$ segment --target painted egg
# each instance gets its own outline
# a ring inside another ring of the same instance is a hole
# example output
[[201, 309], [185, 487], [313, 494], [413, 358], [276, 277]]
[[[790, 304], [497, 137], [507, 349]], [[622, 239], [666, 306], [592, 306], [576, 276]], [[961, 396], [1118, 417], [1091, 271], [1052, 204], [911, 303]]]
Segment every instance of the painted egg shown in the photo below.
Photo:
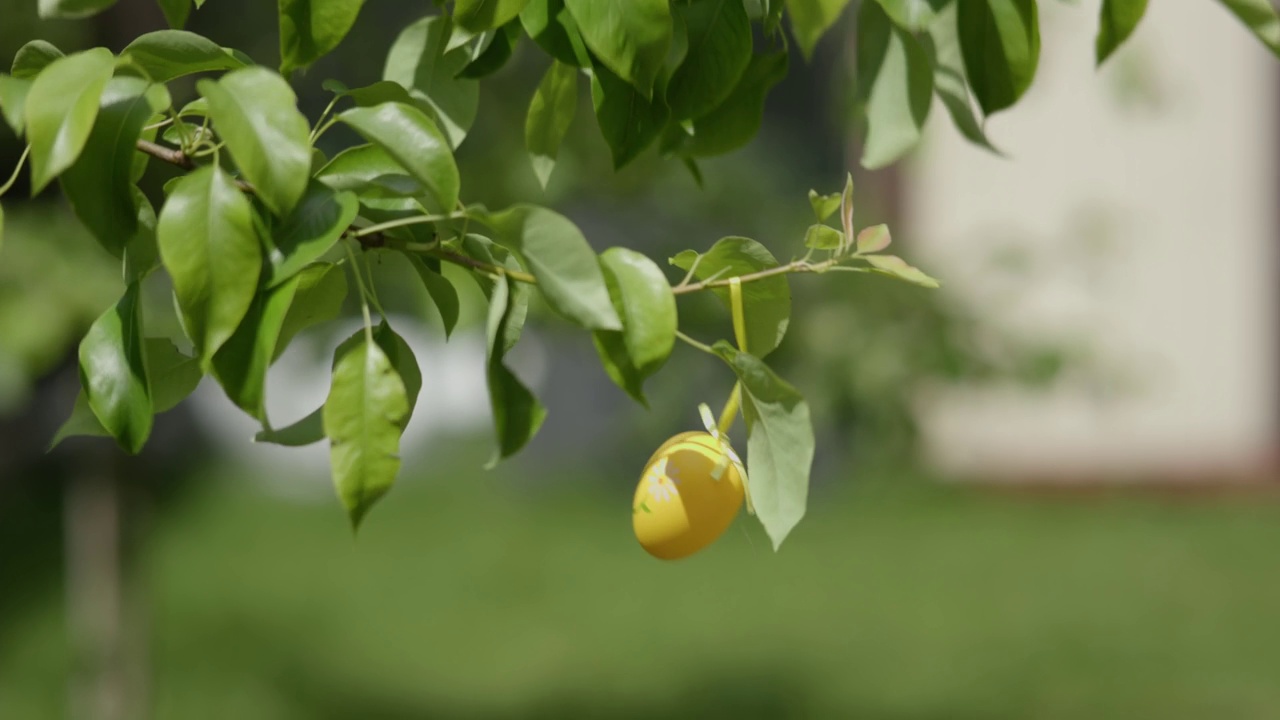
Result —
[[710, 434], [703, 432], [686, 432], [671, 438], [658, 449], [647, 463], [634, 497], [633, 526], [636, 537], [647, 552], [660, 559], [673, 560], [692, 555], [717, 539], [730, 525], [744, 500], [744, 490], [741, 476], [733, 463], [726, 463], [718, 480], [713, 476], [724, 455], [721, 446]]

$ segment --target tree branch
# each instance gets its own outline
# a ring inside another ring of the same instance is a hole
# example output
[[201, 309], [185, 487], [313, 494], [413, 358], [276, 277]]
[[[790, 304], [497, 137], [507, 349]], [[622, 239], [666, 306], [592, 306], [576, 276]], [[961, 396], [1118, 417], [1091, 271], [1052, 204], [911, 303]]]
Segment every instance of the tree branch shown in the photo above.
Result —
[[[167, 147], [147, 140], [140, 139], [135, 143], [138, 151], [188, 171], [197, 169], [199, 167], [191, 157], [179, 149]], [[239, 178], [234, 180], [239, 189], [247, 193], [254, 193], [255, 190], [251, 184]]]
[[695, 283], [683, 283], [672, 288], [673, 294], [678, 295], [693, 293], [712, 288], [728, 287], [735, 278], [743, 284], [764, 279], [775, 276], [796, 273], [815, 273], [822, 272], [835, 266], [839, 261], [835, 258], [823, 262], [815, 263], [799, 260], [772, 268], [739, 276], [722, 278]]

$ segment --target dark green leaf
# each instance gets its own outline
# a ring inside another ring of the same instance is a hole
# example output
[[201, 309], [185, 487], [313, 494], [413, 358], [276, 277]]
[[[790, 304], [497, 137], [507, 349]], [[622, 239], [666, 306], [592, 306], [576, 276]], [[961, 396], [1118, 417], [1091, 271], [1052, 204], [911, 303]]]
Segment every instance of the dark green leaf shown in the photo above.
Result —
[[500, 28], [486, 32], [490, 40], [480, 53], [464, 67], [457, 77], [461, 78], [476, 79], [485, 77], [501, 69], [510, 58], [521, 34], [521, 28], [518, 22], [513, 20]]
[[[781, 343], [789, 324], [791, 309], [791, 298], [786, 275], [777, 275], [741, 285], [747, 340], [746, 350], [759, 357], [767, 356]], [[671, 260], [672, 264], [686, 271], [696, 266], [694, 277], [704, 281], [710, 278], [721, 280], [778, 267], [778, 262], [765, 246], [753, 240], [741, 237], [721, 238], [699, 261], [699, 255], [692, 250], [684, 251]], [[727, 306], [731, 308], [728, 288], [718, 287], [712, 290]]]
[[866, 2], [861, 7], [858, 18], [857, 66], [859, 100], [864, 110], [867, 126], [861, 162], [867, 169], [877, 169], [894, 162], [918, 143], [932, 103], [933, 85], [933, 71], [927, 54], [914, 37], [894, 25], [878, 3]]
[[516, 18], [529, 0], [456, 0], [453, 13], [454, 22], [460, 27], [475, 33], [499, 27]]
[[25, 129], [25, 118], [24, 113], [26, 98], [32, 85], [30, 80], [18, 78], [0, 73], [0, 115], [13, 130], [16, 135], [21, 136]]
[[153, 416], [141, 331], [138, 283], [131, 283], [118, 303], [95, 321], [80, 344], [79, 357], [81, 384], [89, 406], [101, 424], [127, 453], [136, 454], [141, 450], [151, 431]]
[[316, 443], [325, 438], [323, 419], [324, 406], [322, 406], [300, 420], [286, 427], [277, 429], [266, 428], [257, 433], [254, 438], [255, 442], [264, 442], [289, 447], [300, 447]]
[[585, 43], [572, 17], [564, 6], [564, 0], [530, 0], [520, 15], [520, 22], [534, 42], [558, 62], [581, 67], [591, 67]]
[[197, 359], [185, 355], [178, 350], [170, 340], [163, 338], [146, 338], [144, 347], [153, 408], [156, 414], [165, 412], [177, 406], [195, 390], [203, 376]]
[[157, 230], [159, 248], [164, 265], [171, 276], [186, 332], [197, 348], [203, 367], [208, 367], [215, 353], [232, 335], [248, 311], [256, 293], [262, 262], [260, 244], [256, 233], [250, 204], [228, 175], [216, 166], [206, 166], [180, 179], [173, 189], [160, 214]]
[[128, 241], [124, 248], [124, 275], [127, 282], [142, 279], [160, 265], [159, 253], [156, 236], [157, 220], [155, 210], [146, 195], [134, 185], [131, 189], [133, 202], [137, 212], [135, 220], [136, 233]]
[[1221, 0], [1219, 1], [1253, 32], [1255, 36], [1275, 54], [1280, 55], [1280, 17], [1278, 17], [1272, 0]]
[[752, 30], [743, 3], [736, 0], [695, 0], [688, 4], [677, 4], [672, 7], [685, 26], [688, 40], [687, 53], [669, 81], [666, 92], [666, 99], [673, 120], [684, 120], [699, 117], [719, 106], [731, 93], [741, 78], [752, 58]]
[[31, 150], [32, 195], [41, 191], [55, 178], [75, 162], [88, 139], [98, 112], [100, 98], [114, 68], [114, 58], [108, 50], [100, 48], [56, 59], [36, 77], [28, 94], [25, 109], [27, 132]]
[[349, 192], [338, 192], [318, 181], [312, 181], [303, 197], [290, 214], [273, 228], [267, 250], [267, 258], [270, 268], [269, 287], [273, 287], [294, 276], [306, 266], [322, 257], [338, 240], [355, 219], [358, 211], [357, 197]]
[[651, 97], [654, 83], [666, 59], [673, 32], [673, 22], [667, 0], [565, 0], [565, 5], [574, 19], [586, 45], [614, 74], [634, 87], [646, 99]]
[[158, 0], [158, 3], [170, 27], [176, 29], [180, 29], [184, 27], [190, 15], [192, 2], [189, 0]]
[[282, 77], [264, 68], [254, 67], [230, 72], [217, 81], [203, 80], [198, 84], [199, 91], [208, 101], [215, 128], [247, 180], [254, 185], [256, 195], [278, 216], [287, 216], [305, 193], [310, 175], [311, 159], [310, 126], [305, 117], [298, 111], [293, 91]]
[[763, 117], [765, 99], [769, 90], [786, 76], [788, 68], [788, 54], [784, 51], [754, 55], [734, 90], [725, 101], [709, 113], [694, 121], [694, 135], [688, 151], [694, 155], [707, 156], [723, 154], [744, 146], [754, 137], [760, 128]]
[[404, 383], [379, 345], [372, 341], [366, 329], [339, 348], [330, 390], [322, 415], [325, 434], [330, 440], [332, 473], [338, 495], [349, 515], [353, 528], [357, 528], [370, 507], [391, 488], [400, 467], [400, 431], [410, 410]]
[[747, 456], [748, 488], [755, 512], [771, 539], [775, 551], [805, 514], [815, 443], [808, 405], [794, 387], [779, 378], [758, 358], [735, 349], [728, 342], [720, 341], [713, 348], [730, 366], [737, 376], [743, 390], [742, 407], [748, 430]]
[[39, 17], [46, 19], [54, 18], [71, 19], [88, 17], [99, 13], [115, 4], [116, 0], [38, 0]]
[[673, 347], [678, 323], [675, 299], [667, 279], [660, 268], [643, 254], [624, 248], [611, 248], [601, 255], [600, 259], [613, 307], [622, 320], [623, 331], [596, 331], [594, 341], [606, 371], [616, 384], [641, 403], [645, 403], [642, 382], [664, 365]]
[[62, 52], [51, 44], [43, 40], [33, 40], [22, 46], [17, 52], [11, 67], [13, 77], [21, 79], [32, 79], [46, 67], [64, 56]]
[[77, 395], [71, 414], [66, 421], [62, 424], [47, 448], [50, 452], [69, 437], [110, 437], [110, 433], [107, 432], [89, 407], [86, 395], [82, 389]]
[[384, 79], [398, 83], [410, 91], [412, 96], [428, 103], [433, 111], [436, 123], [455, 148], [464, 140], [477, 115], [479, 96], [478, 81], [456, 77], [471, 60], [465, 47], [446, 51], [451, 31], [448, 16], [431, 16], [412, 24], [403, 30], [391, 48], [383, 74]]
[[126, 245], [138, 232], [137, 220], [138, 208], [135, 202], [133, 172], [136, 143], [147, 120], [165, 108], [163, 93], [150, 92], [147, 81], [135, 77], [122, 76], [111, 79], [102, 94], [98, 117], [83, 151], [75, 163], [62, 174], [61, 185], [76, 214], [107, 251], [118, 257], [122, 256]]
[[596, 255], [579, 229], [568, 219], [548, 209], [530, 205], [517, 205], [501, 212], [484, 215], [476, 218], [496, 231], [498, 242], [513, 252], [537, 279], [539, 289], [552, 308], [568, 319], [588, 329], [619, 330], [623, 327], [613, 308]]
[[458, 169], [446, 137], [431, 119], [416, 108], [402, 103], [386, 103], [370, 108], [353, 108], [338, 116], [365, 138], [381, 147], [414, 178], [421, 182], [436, 205], [435, 211], [451, 212], [457, 204], [460, 188], [460, 179]]
[[308, 266], [296, 275], [297, 287], [294, 298], [282, 325], [273, 356], [273, 361], [283, 354], [294, 337], [304, 329], [333, 319], [339, 316], [348, 293], [347, 277], [340, 266], [326, 263], [319, 263]]
[[786, 5], [794, 34], [806, 61], [812, 59], [814, 49], [824, 33], [834, 25], [849, 0], [786, 0]]
[[244, 66], [245, 62], [235, 54], [200, 35], [182, 30], [162, 30], [141, 35], [127, 46], [121, 54], [140, 66], [151, 80], [162, 83], [194, 73], [223, 70], [234, 70]]
[[499, 276], [493, 280], [487, 326], [488, 347], [487, 378], [498, 445], [489, 466], [518, 452], [537, 432], [546, 416], [546, 410], [533, 394], [503, 363], [504, 354], [514, 342], [512, 336], [518, 337], [523, 321], [524, 304], [517, 302], [505, 276]]
[[922, 46], [929, 55], [933, 68], [934, 90], [951, 117], [954, 125], [967, 140], [994, 152], [998, 152], [985, 135], [982, 125], [973, 108], [958, 35], [956, 5], [953, 3], [939, 10], [936, 19], [928, 28], [927, 33], [919, 36]]
[[456, 289], [448, 279], [436, 270], [431, 269], [418, 255], [407, 253], [406, 255], [421, 279], [429, 295], [441, 317], [446, 337], [450, 336], [458, 321], [460, 310], [460, 304]]
[[1103, 0], [1100, 16], [1099, 28], [1095, 43], [1096, 59], [1097, 64], [1101, 65], [1132, 33], [1145, 13], [1148, 0]]
[[213, 358], [213, 373], [231, 401], [257, 420], [265, 422], [265, 385], [267, 371], [274, 357], [282, 328], [295, 296], [299, 281], [297, 275], [276, 287], [258, 292], [244, 318], [232, 336], [218, 350]]
[[404, 385], [408, 409], [399, 425], [402, 432], [407, 426], [418, 398], [422, 385], [422, 375], [416, 359], [409, 344], [392, 329], [385, 319], [374, 331], [374, 341], [380, 347]]
[[530, 104], [525, 125], [525, 145], [530, 155], [535, 173], [541, 185], [545, 188], [555, 164], [560, 146], [573, 120], [577, 106], [578, 70], [574, 66], [554, 61], [543, 78]]
[[295, 69], [309, 65], [336, 48], [351, 29], [365, 0], [278, 0], [279, 16], [280, 44], [282, 60], [281, 73], [286, 74]]
[[805, 240], [806, 247], [824, 250], [833, 250], [842, 246], [843, 236], [840, 231], [825, 225], [816, 224], [809, 227], [806, 233]]
[[967, 77], [979, 105], [987, 116], [1013, 105], [1030, 86], [1037, 68], [1040, 50], [1040, 40], [1036, 0], [957, 0], [957, 24]]
[[604, 67], [595, 67], [593, 74], [591, 88], [596, 117], [602, 134], [610, 148], [615, 170], [627, 164], [663, 133], [670, 114], [661, 93], [654, 94], [651, 101], [629, 84]]

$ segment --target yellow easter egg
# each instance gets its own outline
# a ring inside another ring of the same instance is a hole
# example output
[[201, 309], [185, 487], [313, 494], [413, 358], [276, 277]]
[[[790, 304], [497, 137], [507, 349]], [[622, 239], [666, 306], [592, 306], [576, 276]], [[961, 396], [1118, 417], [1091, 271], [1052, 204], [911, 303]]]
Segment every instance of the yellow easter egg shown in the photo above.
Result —
[[733, 463], [726, 463], [718, 481], [713, 475], [723, 456], [722, 448], [710, 434], [703, 432], [686, 432], [671, 438], [656, 451], [646, 465], [635, 494], [633, 508], [633, 526], [636, 537], [644, 549], [656, 558], [672, 560], [689, 556], [713, 542], [728, 528], [745, 498], [742, 477]]

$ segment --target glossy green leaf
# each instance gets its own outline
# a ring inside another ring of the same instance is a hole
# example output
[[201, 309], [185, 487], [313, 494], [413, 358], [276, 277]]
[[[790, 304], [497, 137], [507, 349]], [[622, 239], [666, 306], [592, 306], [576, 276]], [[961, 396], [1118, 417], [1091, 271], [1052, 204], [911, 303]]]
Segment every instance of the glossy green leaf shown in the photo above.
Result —
[[816, 224], [810, 226], [806, 232], [805, 239], [805, 246], [810, 248], [824, 250], [833, 250], [841, 247], [843, 240], [843, 234], [839, 231], [826, 225]]
[[742, 147], [755, 137], [761, 126], [767, 92], [787, 75], [789, 60], [785, 51], [754, 55], [738, 83], [725, 101], [709, 113], [695, 120], [693, 124], [694, 133], [689, 149], [690, 153], [697, 156], [720, 155]]
[[867, 128], [861, 162], [867, 169], [877, 169], [892, 163], [919, 143], [932, 102], [933, 86], [933, 71], [927, 54], [915, 38], [894, 25], [878, 3], [866, 2], [861, 7], [858, 18], [857, 71], [858, 94], [864, 111]]
[[410, 411], [404, 384], [384, 352], [364, 329], [339, 349], [329, 394], [322, 413], [325, 435], [329, 438], [332, 475], [338, 495], [349, 515], [353, 528], [357, 528], [371, 506], [390, 489], [400, 468], [400, 439], [402, 426]]
[[456, 77], [471, 60], [466, 48], [447, 50], [451, 30], [448, 16], [430, 16], [410, 25], [403, 30], [393, 45], [387, 58], [383, 78], [397, 83], [408, 89], [411, 95], [429, 104], [434, 113], [434, 119], [449, 141], [450, 146], [456, 148], [465, 138], [477, 115], [479, 99], [478, 81]]
[[[502, 324], [502, 331], [499, 336], [501, 353], [506, 354], [516, 345], [522, 333], [527, 317], [529, 302], [533, 291], [530, 285], [513, 281], [509, 288], [508, 308]], [[468, 256], [490, 265], [501, 266], [511, 270], [520, 270], [519, 264], [508, 250], [486, 237], [474, 233], [470, 233], [462, 239], [461, 248]], [[477, 269], [470, 274], [487, 298], [491, 299], [495, 291], [496, 281], [492, 274]]]
[[312, 181], [303, 197], [290, 214], [272, 228], [267, 250], [270, 277], [267, 284], [270, 288], [278, 285], [300, 272], [303, 268], [321, 258], [339, 239], [355, 219], [359, 208], [357, 198], [353, 193], [336, 191], [321, 182]]
[[206, 166], [181, 178], [171, 192], [158, 218], [157, 238], [162, 260], [171, 277], [186, 331], [200, 355], [202, 366], [207, 368], [215, 353], [232, 335], [249, 309], [255, 296], [262, 262], [261, 250], [249, 202], [226, 173], [215, 166]]
[[1252, 31], [1256, 37], [1274, 53], [1280, 56], [1280, 20], [1272, 0], [1218, 0]]
[[124, 278], [128, 282], [141, 279], [160, 266], [160, 261], [156, 235], [157, 217], [154, 208], [145, 194], [134, 185], [131, 190], [133, 204], [136, 209], [135, 226], [136, 230], [133, 236], [129, 238], [124, 247]]
[[1096, 37], [1095, 46], [1096, 61], [1099, 66], [1132, 34], [1145, 13], [1148, 0], [1103, 0], [1100, 15], [1099, 29]]
[[144, 342], [144, 348], [153, 409], [156, 414], [163, 413], [175, 407], [194, 392], [203, 376], [198, 359], [190, 357], [180, 352], [170, 340], [163, 338], [147, 338]]
[[952, 3], [938, 11], [936, 19], [929, 26], [926, 33], [918, 36], [933, 66], [934, 91], [950, 115], [953, 123], [962, 135], [971, 142], [994, 152], [999, 152], [987, 138], [980, 119], [974, 109], [965, 70], [958, 32], [956, 4]]
[[578, 69], [555, 60], [545, 74], [530, 104], [525, 125], [525, 146], [530, 155], [535, 173], [541, 185], [545, 188], [554, 167], [560, 146], [569, 129], [577, 109], [578, 83]]
[[591, 85], [592, 99], [599, 128], [610, 149], [615, 170], [623, 167], [629, 163], [662, 134], [670, 116], [669, 111], [661, 94], [655, 94], [651, 100], [647, 99], [639, 91], [604, 67], [598, 67], [594, 70]]
[[147, 121], [165, 108], [166, 93], [149, 92], [148, 82], [136, 77], [123, 76], [110, 79], [102, 95], [98, 116], [84, 149], [75, 163], [62, 174], [61, 185], [75, 213], [107, 251], [118, 257], [122, 256], [126, 245], [138, 231], [137, 221], [138, 207], [135, 201], [133, 175], [136, 144]]
[[672, 7], [686, 28], [688, 48], [683, 60], [672, 75], [666, 90], [666, 101], [674, 120], [692, 119], [705, 114], [720, 105], [732, 92], [752, 59], [752, 29], [743, 3], [733, 0], [695, 0], [688, 4], [677, 4]]
[[960, 44], [969, 83], [982, 110], [987, 116], [1013, 105], [1030, 86], [1038, 65], [1040, 42], [1037, 5], [1035, 0], [956, 0]]
[[39, 16], [44, 19], [73, 19], [89, 17], [103, 11], [115, 4], [117, 0], [39, 0], [38, 5]]
[[218, 350], [213, 358], [213, 373], [230, 400], [256, 420], [265, 421], [265, 388], [267, 371], [274, 357], [283, 324], [293, 302], [299, 281], [296, 275], [278, 286], [258, 293], [236, 331]]
[[143, 448], [152, 428], [153, 414], [143, 346], [138, 285], [133, 282], [115, 305], [95, 321], [79, 345], [79, 360], [81, 383], [88, 405], [101, 424], [127, 453], [136, 454]]
[[195, 73], [243, 68], [246, 63], [234, 53], [195, 33], [179, 30], [162, 30], [144, 34], [132, 41], [121, 53], [122, 57], [126, 57], [143, 69], [151, 80], [161, 83]]
[[756, 357], [736, 349], [723, 340], [715, 344], [714, 349], [729, 365], [737, 376], [742, 388], [742, 407], [748, 431], [746, 466], [749, 480], [748, 488], [756, 515], [770, 537], [775, 551], [805, 514], [815, 443], [808, 404], [794, 387], [776, 376], [766, 364]]
[[453, 13], [454, 22], [460, 27], [475, 33], [499, 27], [516, 18], [529, 0], [456, 0]]
[[207, 100], [214, 126], [244, 176], [254, 187], [256, 195], [278, 216], [287, 216], [306, 192], [310, 175], [311, 159], [310, 124], [298, 110], [296, 97], [286, 81], [274, 72], [260, 67], [232, 71], [216, 81], [202, 79], [196, 87]]
[[404, 385], [408, 409], [399, 425], [402, 431], [407, 427], [421, 390], [423, 380], [417, 360], [407, 342], [391, 328], [385, 320], [374, 331], [374, 341], [380, 347]]
[[518, 452], [538, 431], [546, 417], [546, 410], [534, 395], [503, 363], [504, 355], [518, 337], [523, 323], [524, 304], [517, 302], [516, 294], [509, 285], [505, 275], [493, 279], [487, 325], [488, 352], [487, 361], [487, 380], [497, 441], [497, 447], [489, 466]]
[[459, 72], [458, 78], [476, 79], [483, 78], [500, 70], [512, 56], [515, 47], [522, 33], [519, 23], [514, 20], [495, 30], [488, 31], [485, 36], [491, 39], [476, 56]]
[[594, 333], [594, 342], [607, 373], [616, 384], [641, 403], [646, 403], [642, 386], [644, 380], [658, 371], [666, 363], [674, 344], [678, 323], [676, 302], [667, 279], [661, 269], [643, 254], [624, 248], [614, 247], [603, 253], [600, 260], [613, 307], [622, 320], [622, 331], [598, 331]]
[[407, 257], [422, 281], [441, 318], [446, 337], [450, 336], [457, 324], [460, 313], [460, 301], [456, 290], [451, 281], [436, 270], [431, 269], [421, 258], [414, 254], [406, 253]]
[[346, 36], [355, 22], [365, 0], [279, 0], [279, 30], [282, 61], [281, 73], [286, 74], [295, 69], [308, 66], [334, 49]]
[[849, 0], [786, 0], [786, 7], [791, 23], [792, 31], [806, 61], [811, 60], [816, 46], [821, 37], [836, 23]]
[[10, 75], [0, 74], [0, 115], [17, 136], [22, 136], [25, 129], [25, 117], [24, 112], [26, 99], [31, 86], [31, 81], [27, 79], [17, 78]]
[[539, 289], [552, 308], [565, 317], [585, 328], [603, 330], [620, 330], [622, 326], [609, 298], [602, 271], [593, 250], [577, 226], [563, 216], [548, 209], [530, 205], [517, 205], [501, 212], [484, 215], [477, 218], [495, 231], [497, 242], [512, 251], [537, 279]]
[[88, 139], [98, 112], [100, 99], [114, 68], [114, 58], [108, 50], [99, 48], [55, 60], [36, 77], [28, 94], [25, 106], [27, 133], [31, 149], [32, 195], [41, 191], [55, 178], [75, 162]]
[[158, 0], [158, 3], [170, 27], [176, 29], [182, 29], [189, 18], [192, 7], [192, 0]]
[[64, 56], [60, 50], [47, 41], [37, 39], [27, 43], [20, 48], [15, 55], [11, 68], [11, 73], [13, 77], [21, 79], [32, 79], [46, 67]]
[[408, 171], [379, 146], [370, 144], [347, 149], [337, 155], [317, 173], [316, 179], [336, 191], [349, 191], [355, 193], [362, 204], [385, 210], [413, 210], [420, 207], [412, 198], [426, 195], [426, 188], [422, 183], [408, 175]]
[[590, 67], [591, 63], [586, 47], [576, 23], [564, 5], [564, 0], [530, 0], [520, 14], [520, 21], [526, 32], [535, 43], [558, 62], [579, 67]]
[[369, 141], [381, 147], [414, 178], [423, 184], [439, 212], [450, 212], [457, 206], [460, 189], [460, 178], [457, 166], [446, 137], [431, 119], [416, 108], [402, 103], [386, 103], [370, 108], [356, 108], [343, 112], [339, 117]]
[[[747, 340], [746, 350], [759, 357], [767, 356], [781, 343], [789, 324], [791, 312], [791, 297], [786, 274], [780, 274], [741, 285]], [[741, 237], [726, 237], [718, 241], [708, 252], [701, 255], [689, 249], [671, 259], [672, 264], [686, 271], [694, 267], [694, 277], [699, 280], [715, 279], [722, 280], [778, 267], [778, 263], [770, 251], [755, 240]], [[711, 291], [731, 308], [728, 288], [718, 287]]]
[[835, 193], [824, 195], [820, 195], [816, 191], [811, 189], [808, 196], [813, 211], [818, 222], [823, 222], [841, 208], [842, 197], [841, 193]]
[[927, 288], [940, 288], [940, 283], [917, 268], [913, 267], [897, 256], [885, 255], [870, 255], [865, 258], [876, 272]]
[[565, 6], [573, 17], [586, 45], [605, 66], [620, 78], [631, 85], [645, 98], [650, 98], [655, 81], [664, 64], [673, 35], [673, 22], [667, 0], [565, 0]]
[[346, 276], [341, 266], [328, 263], [319, 263], [308, 266], [296, 275], [297, 285], [293, 300], [282, 324], [273, 357], [273, 361], [283, 354], [294, 337], [302, 330], [335, 319], [340, 315], [349, 290]]

